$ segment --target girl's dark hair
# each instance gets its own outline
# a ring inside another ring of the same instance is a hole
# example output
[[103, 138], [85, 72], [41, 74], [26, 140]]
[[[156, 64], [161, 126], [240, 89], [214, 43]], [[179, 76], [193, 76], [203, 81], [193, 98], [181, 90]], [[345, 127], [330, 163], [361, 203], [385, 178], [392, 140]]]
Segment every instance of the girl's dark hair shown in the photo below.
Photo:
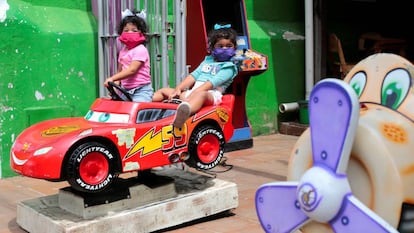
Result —
[[208, 48], [211, 52], [214, 48], [214, 46], [219, 39], [229, 39], [234, 45], [236, 49], [237, 47], [237, 33], [234, 29], [230, 28], [222, 28], [218, 29], [214, 29], [209, 32], [208, 37], [208, 44], [209, 48]]
[[133, 10], [132, 12], [134, 15], [132, 16], [127, 16], [121, 20], [121, 21], [118, 28], [118, 35], [121, 35], [126, 24], [131, 23], [137, 26], [138, 29], [145, 35], [148, 31], [147, 25], [144, 19], [135, 15], [140, 11]]

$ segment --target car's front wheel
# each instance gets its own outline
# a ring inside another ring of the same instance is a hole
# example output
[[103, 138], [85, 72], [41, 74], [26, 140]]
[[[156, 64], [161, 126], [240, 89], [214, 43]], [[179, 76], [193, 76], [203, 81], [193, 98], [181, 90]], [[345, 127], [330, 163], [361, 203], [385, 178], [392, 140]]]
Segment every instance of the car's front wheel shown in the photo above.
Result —
[[73, 189], [83, 192], [96, 193], [108, 188], [113, 181], [117, 178], [116, 167], [116, 156], [108, 147], [100, 143], [94, 142], [87, 142], [77, 147], [70, 156], [68, 162], [67, 167], [68, 181]]
[[204, 125], [194, 130], [189, 141], [188, 152], [189, 150], [190, 158], [185, 162], [190, 166], [199, 169], [204, 170], [208, 170], [213, 168], [218, 165], [224, 154], [224, 147], [225, 141], [224, 136], [221, 130], [213, 126], [209, 125]]

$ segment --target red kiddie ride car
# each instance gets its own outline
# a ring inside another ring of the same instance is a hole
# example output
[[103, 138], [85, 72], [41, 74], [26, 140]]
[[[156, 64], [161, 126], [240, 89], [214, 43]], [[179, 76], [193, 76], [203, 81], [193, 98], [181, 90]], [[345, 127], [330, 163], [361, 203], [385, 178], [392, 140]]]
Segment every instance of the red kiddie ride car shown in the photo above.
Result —
[[[175, 128], [172, 124], [178, 103], [164, 102], [141, 102], [123, 101], [125, 96], [131, 99], [126, 91], [112, 83], [108, 88], [113, 98], [99, 98], [93, 103], [85, 117], [65, 118], [49, 120], [32, 125], [23, 131], [16, 139], [11, 149], [11, 166], [14, 171], [24, 176], [53, 181], [68, 181], [73, 189], [83, 192], [100, 192], [110, 186], [113, 181], [122, 173], [134, 171], [142, 171], [183, 161], [189, 166], [203, 170], [208, 170], [218, 165], [224, 154], [224, 145], [233, 135], [232, 115], [234, 102], [234, 96], [230, 94], [223, 95], [223, 102], [217, 106], [205, 106], [196, 114], [188, 118], [182, 128]], [[114, 87], [124, 94], [119, 96]]]

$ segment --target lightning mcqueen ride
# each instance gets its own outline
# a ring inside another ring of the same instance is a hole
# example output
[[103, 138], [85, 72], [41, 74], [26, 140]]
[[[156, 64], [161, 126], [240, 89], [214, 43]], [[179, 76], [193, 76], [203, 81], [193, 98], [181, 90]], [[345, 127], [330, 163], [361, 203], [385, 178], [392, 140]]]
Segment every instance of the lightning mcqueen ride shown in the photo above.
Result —
[[130, 97], [126, 91], [112, 82], [108, 88], [113, 98], [99, 98], [93, 103], [85, 117], [65, 118], [49, 120], [32, 125], [23, 131], [16, 139], [11, 149], [11, 166], [14, 171], [24, 176], [52, 181], [68, 181], [72, 188], [82, 192], [95, 193], [100, 192], [109, 187], [119, 174], [134, 171], [142, 171], [183, 161], [188, 165], [197, 169], [208, 170], [218, 165], [224, 154], [224, 145], [233, 135], [232, 115], [234, 102], [234, 96], [230, 94], [223, 95], [223, 102], [217, 106], [205, 106], [198, 113], [188, 118], [182, 128], [175, 128], [172, 124], [178, 103], [164, 102], [132, 102]]

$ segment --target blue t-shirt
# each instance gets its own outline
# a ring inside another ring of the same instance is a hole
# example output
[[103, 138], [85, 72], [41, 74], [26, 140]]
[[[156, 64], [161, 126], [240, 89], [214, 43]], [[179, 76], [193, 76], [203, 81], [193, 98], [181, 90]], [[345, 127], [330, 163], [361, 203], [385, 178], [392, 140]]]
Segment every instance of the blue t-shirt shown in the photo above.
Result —
[[213, 56], [206, 56], [205, 59], [191, 74], [195, 79], [197, 81], [205, 82], [208, 81], [212, 84], [214, 89], [221, 90], [219, 91], [224, 92], [228, 86], [232, 83], [233, 79], [238, 73], [238, 69], [236, 65], [232, 61], [224, 62], [215, 62]]

